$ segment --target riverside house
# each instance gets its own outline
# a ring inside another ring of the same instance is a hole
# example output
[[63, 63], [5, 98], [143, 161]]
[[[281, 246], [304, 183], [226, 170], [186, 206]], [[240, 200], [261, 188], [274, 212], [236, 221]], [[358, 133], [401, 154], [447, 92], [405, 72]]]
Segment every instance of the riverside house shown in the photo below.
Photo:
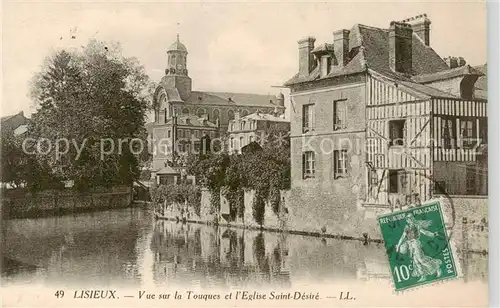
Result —
[[[340, 29], [334, 32], [331, 42], [317, 44], [313, 36], [298, 41], [298, 72], [284, 84], [291, 89], [291, 161], [292, 179], [287, 206], [290, 212], [289, 229], [307, 229], [339, 234], [368, 232], [377, 228], [366, 223], [366, 218], [374, 218], [378, 210], [386, 211], [410, 204], [417, 204], [443, 194], [455, 196], [487, 195], [487, 102], [483, 92], [475, 94], [475, 81], [484, 74], [458, 57], [443, 58], [434, 51], [431, 42], [430, 19], [424, 14], [406, 20], [389, 23], [387, 29], [358, 24], [349, 29]], [[485, 198], [479, 207], [487, 209]]]

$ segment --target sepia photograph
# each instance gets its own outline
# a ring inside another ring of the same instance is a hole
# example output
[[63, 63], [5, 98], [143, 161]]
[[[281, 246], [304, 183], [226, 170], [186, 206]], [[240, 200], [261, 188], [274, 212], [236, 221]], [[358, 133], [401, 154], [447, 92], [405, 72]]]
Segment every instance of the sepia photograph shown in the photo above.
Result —
[[485, 1], [412, 2], [360, 1], [298, 2], [37, 1], [2, 1], [1, 129], [1, 287], [3, 307], [397, 307], [489, 307], [488, 122], [488, 39], [487, 6]]

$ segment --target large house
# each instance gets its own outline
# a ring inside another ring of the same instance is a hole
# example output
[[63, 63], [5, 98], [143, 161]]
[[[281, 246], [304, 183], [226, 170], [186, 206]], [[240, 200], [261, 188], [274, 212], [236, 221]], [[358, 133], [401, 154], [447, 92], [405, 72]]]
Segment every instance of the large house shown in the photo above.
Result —
[[[235, 113], [245, 116], [256, 112], [265, 113], [276, 112], [283, 115], [285, 111], [283, 96], [265, 95], [242, 93], [212, 92], [196, 91], [192, 89], [192, 81], [188, 74], [187, 63], [188, 50], [177, 35], [176, 41], [167, 49], [167, 68], [153, 95], [154, 121], [150, 126], [153, 139], [157, 142], [162, 139], [168, 138], [168, 131], [171, 130], [171, 136], [196, 135], [203, 135], [205, 131], [213, 131], [215, 127], [218, 133], [225, 133], [229, 122], [234, 119]], [[154, 155], [153, 164], [153, 174], [167, 165], [176, 165], [170, 158], [176, 154], [171, 153], [163, 156]], [[179, 131], [172, 130], [173, 117], [177, 117]], [[189, 119], [191, 124], [181, 123], [184, 119]], [[193, 127], [193, 123], [201, 124]]]
[[357, 24], [351, 28], [335, 31], [331, 42], [316, 45], [315, 38], [308, 37], [298, 42], [298, 72], [284, 84], [291, 89], [292, 110], [291, 115], [291, 150], [292, 176], [290, 205], [294, 213], [306, 220], [310, 217], [323, 217], [330, 227], [352, 217], [355, 207], [393, 208], [406, 204], [423, 202], [439, 194], [460, 195], [487, 194], [487, 146], [487, 103], [484, 92], [476, 93], [475, 82], [484, 74], [458, 57], [441, 58], [431, 47], [430, 21], [425, 14], [398, 22], [391, 22], [386, 29]]
[[266, 134], [272, 129], [277, 129], [288, 132], [290, 131], [290, 122], [284, 118], [284, 115], [268, 114], [258, 112], [241, 117], [238, 112], [235, 115], [235, 119], [229, 122], [228, 131], [228, 153], [240, 153], [243, 148], [253, 142], [257, 142], [259, 144], [263, 144], [266, 140]]

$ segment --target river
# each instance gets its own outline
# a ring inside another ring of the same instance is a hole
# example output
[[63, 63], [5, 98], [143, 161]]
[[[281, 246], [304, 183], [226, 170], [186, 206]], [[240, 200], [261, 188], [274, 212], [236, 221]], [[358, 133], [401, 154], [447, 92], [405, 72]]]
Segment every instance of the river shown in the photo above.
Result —
[[[168, 221], [156, 221], [148, 211], [140, 208], [131, 208], [48, 218], [4, 220], [2, 226], [2, 251], [4, 262], [2, 277], [5, 284], [21, 284], [40, 282], [46, 285], [111, 286], [124, 286], [135, 287], [144, 284], [186, 286], [205, 288], [268, 286], [292, 287], [306, 280], [325, 284], [340, 281], [390, 280], [387, 261], [382, 244], [364, 244], [358, 241], [330, 239], [277, 233], [209, 226], [198, 224], [185, 224]], [[464, 273], [463, 282], [474, 281], [487, 284], [487, 256], [470, 254], [466, 261], [460, 257]]]

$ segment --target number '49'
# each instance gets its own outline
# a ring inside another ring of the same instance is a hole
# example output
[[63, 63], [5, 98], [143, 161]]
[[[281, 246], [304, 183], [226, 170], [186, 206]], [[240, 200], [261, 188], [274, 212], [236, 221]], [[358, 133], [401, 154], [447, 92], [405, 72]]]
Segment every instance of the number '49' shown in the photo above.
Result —
[[63, 298], [64, 296], [64, 291], [62, 290], [57, 290], [55, 294], [54, 295], [58, 298]]

